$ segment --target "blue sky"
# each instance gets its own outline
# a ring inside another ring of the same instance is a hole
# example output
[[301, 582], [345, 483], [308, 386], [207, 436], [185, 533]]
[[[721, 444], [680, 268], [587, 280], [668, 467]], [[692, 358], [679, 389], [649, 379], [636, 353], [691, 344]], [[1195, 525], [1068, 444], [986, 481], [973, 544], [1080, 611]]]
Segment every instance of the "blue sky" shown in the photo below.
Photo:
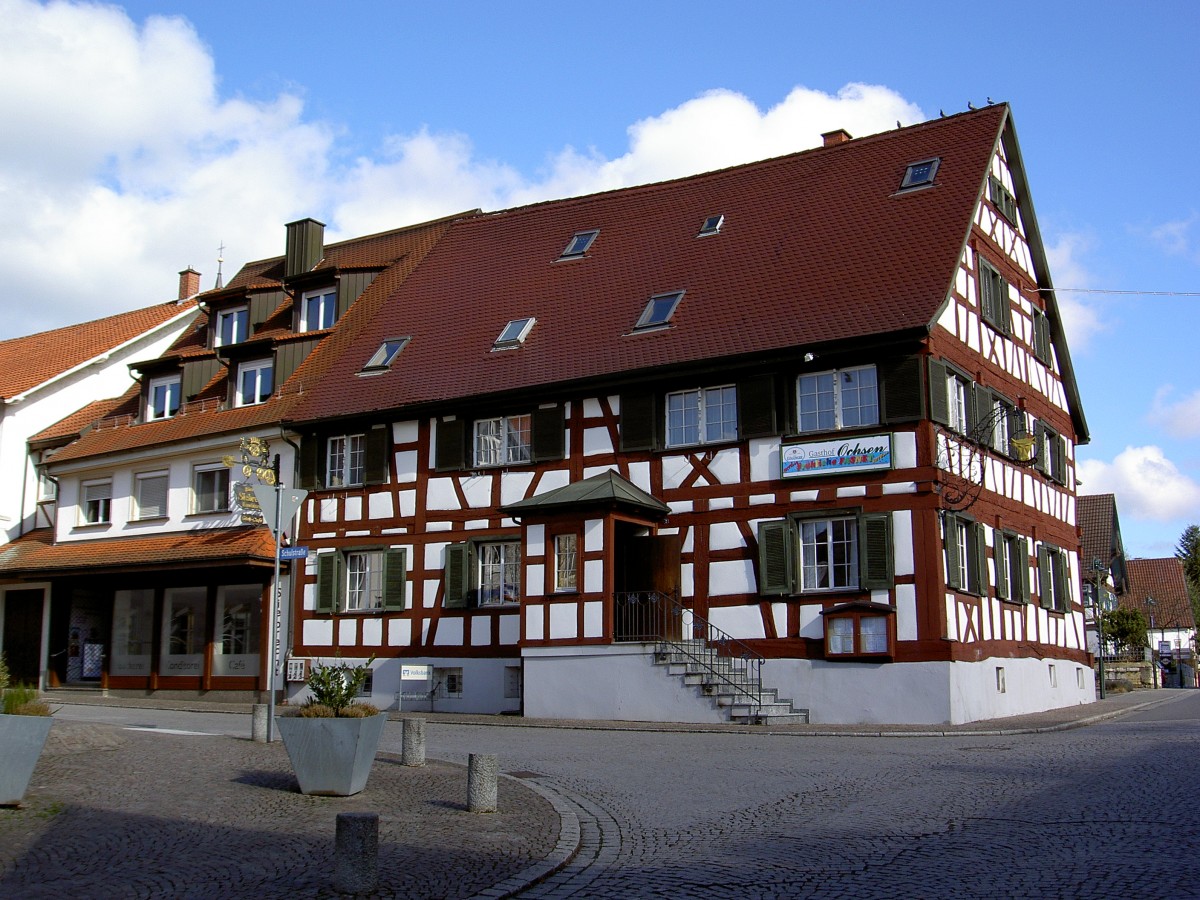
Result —
[[310, 215], [327, 222], [331, 238], [359, 235], [477, 206], [488, 209], [680, 175], [814, 146], [820, 132], [843, 126], [857, 136], [995, 100], [1011, 102], [1093, 440], [1079, 452], [1082, 492], [1115, 491], [1127, 546], [1134, 556], [1168, 556], [1185, 524], [1200, 521], [1200, 393], [1193, 349], [1200, 319], [1200, 123], [1199, 4], [1006, 2], [967, 10], [962, 3], [608, 2], [582, 6], [558, 3], [131, 2], [117, 5], [0, 0], [0, 203], [7, 225], [0, 237], [0, 266], [8, 286], [2, 339], [172, 298], [179, 269], [194, 265], [211, 286], [222, 241], [227, 276], [248, 260], [281, 253], [284, 222]]

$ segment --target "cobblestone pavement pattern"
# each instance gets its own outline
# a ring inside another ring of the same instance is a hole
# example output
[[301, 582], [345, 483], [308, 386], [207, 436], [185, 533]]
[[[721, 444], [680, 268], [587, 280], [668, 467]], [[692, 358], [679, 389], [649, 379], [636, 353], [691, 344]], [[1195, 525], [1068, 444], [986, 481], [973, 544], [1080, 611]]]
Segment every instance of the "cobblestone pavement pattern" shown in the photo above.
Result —
[[[304, 798], [295, 793], [281, 749], [225, 738], [141, 734], [79, 724], [124, 742], [100, 772], [77, 760], [106, 756], [105, 752], [52, 757], [39, 766], [35, 800], [13, 820], [0, 813], [0, 896], [325, 896], [335, 810], [370, 807], [381, 812], [381, 894], [403, 897], [484, 896], [611, 898], [1081, 898], [1200, 897], [1200, 692], [1165, 691], [1096, 704], [1097, 711], [1139, 707], [1122, 717], [1070, 730], [1050, 730], [1091, 713], [1083, 708], [919, 736], [911, 728], [858, 737], [848, 729], [643, 729], [530, 727], [539, 723], [428, 716], [429, 770], [403, 770], [384, 757], [376, 766], [366, 793], [349, 801]], [[501, 820], [465, 814], [465, 763], [470, 752], [496, 753], [509, 778], [501, 783]], [[384, 751], [399, 753], [400, 726], [393, 721], [385, 732]], [[63, 879], [39, 894], [34, 870]], [[171, 762], [190, 758], [192, 768], [176, 771]], [[89, 883], [113, 885], [109, 894], [86, 888]]]

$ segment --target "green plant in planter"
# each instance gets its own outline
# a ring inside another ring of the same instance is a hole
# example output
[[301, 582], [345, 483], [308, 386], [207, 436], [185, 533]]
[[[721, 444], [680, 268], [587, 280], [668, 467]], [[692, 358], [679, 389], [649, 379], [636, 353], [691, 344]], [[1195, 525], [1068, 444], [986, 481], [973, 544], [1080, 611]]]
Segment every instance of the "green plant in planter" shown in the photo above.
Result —
[[355, 700], [369, 674], [373, 656], [364, 666], [354, 666], [344, 663], [335, 664], [317, 663], [312, 666], [307, 682], [311, 696], [304, 706], [300, 707], [298, 714], [303, 717], [314, 718], [359, 718], [378, 714], [379, 710], [373, 705]]
[[51, 710], [45, 701], [40, 700], [36, 689], [22, 685], [10, 687], [10, 677], [4, 657], [0, 653], [0, 713], [9, 715], [50, 716]]

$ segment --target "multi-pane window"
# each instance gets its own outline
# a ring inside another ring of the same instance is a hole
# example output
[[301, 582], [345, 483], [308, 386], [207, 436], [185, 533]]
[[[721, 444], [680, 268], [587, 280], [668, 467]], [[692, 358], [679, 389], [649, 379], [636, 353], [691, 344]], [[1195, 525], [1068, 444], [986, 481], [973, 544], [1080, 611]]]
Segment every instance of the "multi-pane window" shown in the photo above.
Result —
[[993, 552], [996, 575], [995, 581], [997, 598], [1023, 604], [1029, 600], [1028, 549], [1027, 540], [1011, 533], [996, 530], [994, 534]]
[[940, 158], [933, 158], [910, 164], [907, 167], [900, 186], [901, 191], [933, 184], [940, 162]]
[[967, 434], [971, 429], [971, 408], [970, 403], [971, 381], [953, 371], [948, 371], [946, 379], [946, 391], [949, 414], [949, 426], [954, 430], [962, 434]]
[[737, 440], [737, 397], [735, 385], [712, 388], [675, 392], [667, 395], [666, 411], [667, 419], [667, 447], [673, 447]]
[[855, 650], [854, 620], [850, 618], [837, 618], [828, 622], [827, 629], [827, 642], [828, 652], [832, 654], [853, 654]]
[[139, 474], [135, 476], [134, 519], [145, 519], [167, 516], [168, 482], [168, 476], [166, 472]]
[[1013, 194], [994, 176], [989, 176], [989, 196], [994, 206], [1006, 219], [1015, 224], [1017, 220], [1017, 205]]
[[801, 556], [800, 586], [802, 591], [851, 589], [858, 587], [858, 530], [856, 518], [834, 518], [803, 520], [799, 522], [799, 536]]
[[1071, 607], [1067, 560], [1065, 552], [1058, 548], [1043, 543], [1038, 549], [1039, 587], [1040, 602], [1042, 607], [1057, 612], [1069, 612]]
[[193, 487], [194, 491], [193, 512], [199, 514], [204, 513], [227, 512], [229, 508], [229, 469], [222, 464], [195, 468], [193, 479]]
[[555, 536], [554, 543], [555, 569], [554, 587], [556, 591], [576, 591], [578, 586], [577, 563], [578, 557], [577, 534], [560, 534]]
[[531, 415], [520, 415], [477, 420], [474, 427], [474, 457], [476, 466], [496, 466], [519, 463], [528, 463], [531, 459]]
[[642, 330], [662, 327], [668, 323], [684, 294], [683, 290], [651, 297], [635, 325], [635, 329]]
[[111, 522], [111, 510], [112, 484], [110, 480], [83, 483], [82, 488], [81, 516], [83, 524], [105, 524]]
[[385, 339], [363, 367], [363, 372], [389, 369], [399, 353], [408, 343], [409, 337]]
[[1006, 334], [1010, 331], [1010, 308], [1007, 283], [996, 268], [981, 258], [979, 262], [980, 302], [983, 318], [998, 330]]
[[345, 609], [351, 611], [361, 611], [382, 609], [384, 602], [384, 551], [358, 551], [345, 553], [346, 577]]
[[245, 341], [249, 333], [249, 311], [248, 307], [242, 306], [217, 312], [214, 328], [214, 346], [220, 347]]
[[1035, 357], [1046, 365], [1051, 364], [1051, 338], [1048, 318], [1045, 313], [1035, 308], [1032, 312], [1033, 330], [1033, 349]]
[[583, 256], [591, 246], [598, 235], [599, 230], [589, 230], [580, 232], [574, 234], [561, 254], [560, 259], [574, 258]]
[[481, 606], [520, 602], [520, 544], [516, 542], [506, 543], [481, 543], [478, 547], [478, 604]]
[[829, 616], [825, 621], [826, 654], [831, 657], [840, 656], [882, 656], [891, 654], [889, 617], [884, 615], [842, 613]]
[[246, 406], [262, 403], [269, 399], [273, 391], [273, 362], [269, 359], [242, 363], [238, 370], [238, 380], [235, 401], [236, 406]]
[[181, 388], [181, 378], [177, 375], [173, 375], [152, 379], [149, 383], [147, 390], [147, 405], [146, 416], [147, 420], [156, 420], [168, 418], [176, 414], [180, 406]]
[[879, 424], [879, 397], [876, 370], [874, 366], [860, 367], [803, 375], [798, 380], [797, 411], [799, 432], [832, 430]]
[[305, 332], [331, 328], [335, 323], [337, 316], [337, 298], [335, 289], [324, 289], [304, 294], [301, 305], [300, 331]]
[[327, 457], [326, 480], [327, 486], [332, 487], [362, 485], [364, 480], [365, 444], [365, 434], [330, 437], [327, 444]]
[[945, 522], [945, 541], [947, 568], [947, 586], [967, 592], [981, 595], [986, 589], [985, 539], [982, 525], [960, 515], [947, 515]]

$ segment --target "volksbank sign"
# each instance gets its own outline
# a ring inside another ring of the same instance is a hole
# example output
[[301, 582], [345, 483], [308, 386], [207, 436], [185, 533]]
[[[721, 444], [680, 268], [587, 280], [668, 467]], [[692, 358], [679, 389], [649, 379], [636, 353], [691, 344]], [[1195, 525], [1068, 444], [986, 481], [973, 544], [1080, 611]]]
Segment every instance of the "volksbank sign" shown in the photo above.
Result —
[[781, 446], [781, 473], [784, 478], [851, 472], [892, 469], [892, 435], [884, 434], [837, 440], [786, 444]]

